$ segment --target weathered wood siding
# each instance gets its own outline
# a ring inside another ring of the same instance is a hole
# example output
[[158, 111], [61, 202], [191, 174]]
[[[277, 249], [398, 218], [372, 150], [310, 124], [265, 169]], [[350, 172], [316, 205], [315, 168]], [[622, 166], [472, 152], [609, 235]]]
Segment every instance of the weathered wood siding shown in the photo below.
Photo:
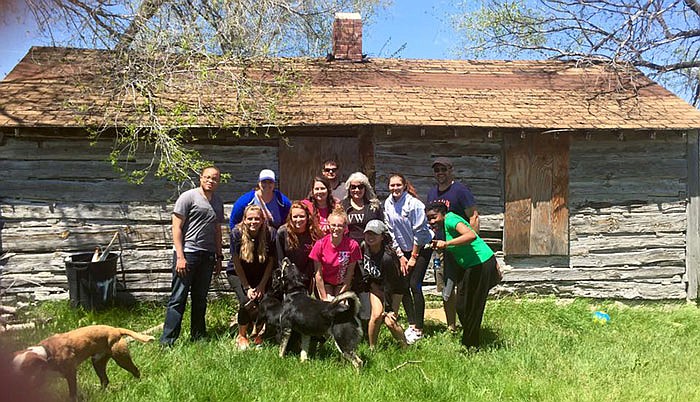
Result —
[[[686, 233], [697, 229], [697, 207], [691, 211], [687, 205], [689, 196], [697, 201], [697, 171], [691, 187], [687, 170], [697, 165], [688, 154], [692, 149], [697, 160], [697, 134], [693, 137], [675, 133], [600, 133], [571, 135], [569, 166], [569, 255], [510, 258], [502, 253], [504, 209], [504, 135], [519, 135], [511, 131], [438, 128], [371, 128], [358, 128], [365, 170], [371, 177], [374, 169], [377, 194], [385, 199], [389, 172], [400, 171], [412, 181], [422, 199], [434, 183], [431, 162], [436, 156], [450, 156], [455, 166], [455, 177], [469, 185], [475, 195], [481, 216], [482, 235], [497, 253], [500, 263], [507, 268], [505, 280], [498, 290], [502, 292], [536, 292], [561, 295], [607, 298], [674, 299], [687, 297], [686, 254], [697, 253], [698, 239]], [[166, 297], [169, 291], [171, 250], [170, 211], [180, 190], [160, 180], [137, 186], [121, 181], [105, 160], [110, 144], [102, 141], [91, 147], [87, 140], [68, 137], [50, 139], [29, 131], [0, 139], [0, 245], [6, 256], [0, 260], [0, 299], [15, 299], [23, 297], [67, 298], [64, 257], [71, 253], [91, 251], [96, 245], [106, 245], [116, 230], [122, 232], [126, 295], [140, 299]], [[232, 177], [219, 188], [229, 214], [232, 202], [256, 183], [258, 170], [278, 167], [278, 139], [242, 138], [197, 146], [205, 157], [213, 161]], [[223, 276], [216, 281], [215, 291], [229, 291]]]
[[693, 131], [688, 134], [688, 209], [687, 214], [688, 216], [686, 246], [687, 253], [686, 260], [686, 267], [688, 286], [688, 299], [697, 299], [698, 295], [700, 278], [700, 137], [698, 131]]
[[427, 128], [424, 133], [420, 128], [399, 128], [393, 127], [389, 136], [386, 129], [375, 128], [375, 138], [376, 190], [382, 201], [388, 196], [388, 177], [393, 172], [403, 173], [415, 187], [421, 200], [425, 203], [428, 190], [435, 184], [431, 163], [437, 156], [449, 157], [453, 164], [455, 178], [470, 187], [475, 196], [480, 216], [481, 234], [495, 250], [501, 250], [504, 205], [503, 186], [502, 137], [496, 133], [483, 130], [436, 128]]
[[[165, 181], [152, 180], [140, 186], [127, 183], [120, 179], [106, 160], [111, 143], [101, 140], [91, 147], [88, 140], [72, 138], [50, 139], [24, 132], [22, 136], [6, 136], [0, 147], [0, 219], [4, 224], [0, 236], [0, 243], [7, 256], [0, 261], [0, 291], [4, 300], [27, 297], [48, 298], [67, 298], [64, 257], [72, 253], [93, 251], [97, 245], [106, 246], [117, 230], [122, 234], [124, 277], [128, 295], [141, 299], [166, 297], [170, 287], [171, 236], [170, 225], [174, 201], [181, 190]], [[242, 138], [219, 143], [195, 146], [205, 158], [212, 161], [232, 178], [219, 186], [219, 193], [225, 203], [225, 212], [228, 216], [233, 200], [256, 185], [258, 172], [265, 167], [277, 170], [277, 140]], [[215, 289], [228, 291], [228, 287], [222, 277]], [[117, 279], [123, 280], [120, 271]]]
[[504, 136], [505, 162], [505, 182], [504, 253], [511, 255], [567, 255], [569, 249], [568, 220], [569, 151], [570, 135], [566, 133], [561, 135], [534, 133]]
[[687, 182], [686, 137], [680, 133], [597, 133], [587, 137], [583, 135], [572, 136], [570, 151], [569, 194], [570, 206], [570, 253], [568, 258], [538, 258], [506, 259], [510, 269], [502, 289], [515, 292], [534, 291], [570, 296], [580, 296], [602, 298], [677, 299], [686, 297], [685, 269], [687, 218], [686, 214]]

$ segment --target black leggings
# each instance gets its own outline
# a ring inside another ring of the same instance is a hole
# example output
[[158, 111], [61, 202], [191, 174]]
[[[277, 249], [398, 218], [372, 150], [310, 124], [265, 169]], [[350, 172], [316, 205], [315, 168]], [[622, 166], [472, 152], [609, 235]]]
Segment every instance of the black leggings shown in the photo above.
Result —
[[478, 347], [480, 330], [488, 294], [490, 289], [494, 287], [498, 282], [498, 277], [495, 257], [492, 257], [482, 264], [466, 268], [463, 272], [458, 272], [458, 276], [455, 281], [457, 285], [456, 304], [456, 310], [463, 328], [462, 345], [469, 347]]
[[249, 324], [254, 321], [257, 317], [252, 317], [246, 308], [242, 307], [250, 300], [242, 286], [240, 279], [237, 275], [233, 274], [227, 272], [227, 279], [239, 302], [237, 317], [237, 323], [240, 325], [245, 325]]
[[[422, 290], [422, 285], [432, 251], [431, 249], [422, 248], [420, 252], [413, 269], [408, 273], [409, 285], [409, 290], [405, 292], [402, 300], [404, 309], [406, 313], [407, 319], [410, 325], [415, 325], [415, 328], [422, 329], [424, 324], [425, 300]], [[404, 256], [409, 260], [411, 256], [411, 251], [404, 251]]]

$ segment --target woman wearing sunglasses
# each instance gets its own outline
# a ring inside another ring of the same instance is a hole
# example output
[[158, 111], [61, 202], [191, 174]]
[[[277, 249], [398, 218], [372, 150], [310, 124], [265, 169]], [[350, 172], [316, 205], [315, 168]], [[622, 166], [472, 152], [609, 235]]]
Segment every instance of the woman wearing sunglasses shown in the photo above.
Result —
[[[349, 232], [348, 236], [354, 240], [359, 244], [363, 243], [365, 227], [369, 221], [376, 220], [383, 221], [383, 213], [381, 203], [375, 194], [367, 176], [360, 172], [356, 172], [351, 174], [345, 184], [346, 196], [340, 203], [348, 218], [348, 226]], [[369, 296], [370, 286], [368, 275], [362, 271], [360, 264], [357, 264], [353, 278], [352, 290], [357, 293], [362, 305], [360, 313], [360, 318], [365, 321], [370, 319], [370, 313], [371, 309]]]

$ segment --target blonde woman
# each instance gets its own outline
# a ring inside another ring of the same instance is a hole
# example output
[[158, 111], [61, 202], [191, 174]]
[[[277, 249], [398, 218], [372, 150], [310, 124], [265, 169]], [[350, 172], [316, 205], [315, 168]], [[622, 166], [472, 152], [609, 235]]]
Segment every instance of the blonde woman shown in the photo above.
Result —
[[[381, 203], [377, 197], [366, 175], [360, 172], [353, 172], [345, 183], [346, 196], [340, 203], [348, 217], [348, 226], [349, 232], [348, 236], [360, 244], [364, 241], [364, 231], [367, 223], [373, 220], [383, 220], [384, 216]], [[352, 290], [357, 293], [361, 301], [362, 307], [360, 311], [360, 319], [369, 321], [371, 308], [369, 294], [370, 288], [368, 280], [363, 276], [358, 264], [354, 274]]]
[[345, 184], [347, 195], [341, 202], [342, 207], [348, 217], [348, 222], [349, 236], [360, 244], [364, 238], [364, 230], [367, 223], [372, 220], [383, 220], [383, 212], [381, 202], [377, 197], [367, 176], [359, 171], [351, 174]]
[[[239, 308], [237, 316], [238, 332], [236, 343], [240, 350], [248, 349], [249, 343], [247, 335], [248, 328], [255, 318], [252, 312], [257, 302], [261, 300], [267, 288], [268, 284], [275, 261], [275, 248], [271, 230], [266, 222], [265, 213], [259, 205], [250, 205], [245, 208], [242, 221], [236, 225], [231, 233], [231, 251], [232, 261], [227, 270], [227, 277], [239, 301]], [[254, 340], [257, 345], [261, 343], [259, 328], [254, 331], [257, 335]]]
[[336, 209], [328, 217], [330, 233], [317, 241], [312, 249], [309, 257], [314, 260], [316, 285], [320, 300], [330, 300], [334, 297], [346, 291], [350, 290], [356, 265], [362, 256], [358, 243], [344, 234], [347, 229], [347, 215], [340, 209]]

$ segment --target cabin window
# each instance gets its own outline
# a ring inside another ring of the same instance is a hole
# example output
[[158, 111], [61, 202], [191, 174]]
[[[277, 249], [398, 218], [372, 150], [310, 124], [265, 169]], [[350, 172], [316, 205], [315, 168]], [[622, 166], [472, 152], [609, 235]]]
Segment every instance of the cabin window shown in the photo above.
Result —
[[503, 248], [506, 255], [513, 256], [536, 256], [569, 255], [569, 219], [568, 198], [569, 168], [569, 150], [570, 136], [565, 133], [558, 134], [524, 133], [505, 136], [505, 186], [506, 204], [504, 220]]

